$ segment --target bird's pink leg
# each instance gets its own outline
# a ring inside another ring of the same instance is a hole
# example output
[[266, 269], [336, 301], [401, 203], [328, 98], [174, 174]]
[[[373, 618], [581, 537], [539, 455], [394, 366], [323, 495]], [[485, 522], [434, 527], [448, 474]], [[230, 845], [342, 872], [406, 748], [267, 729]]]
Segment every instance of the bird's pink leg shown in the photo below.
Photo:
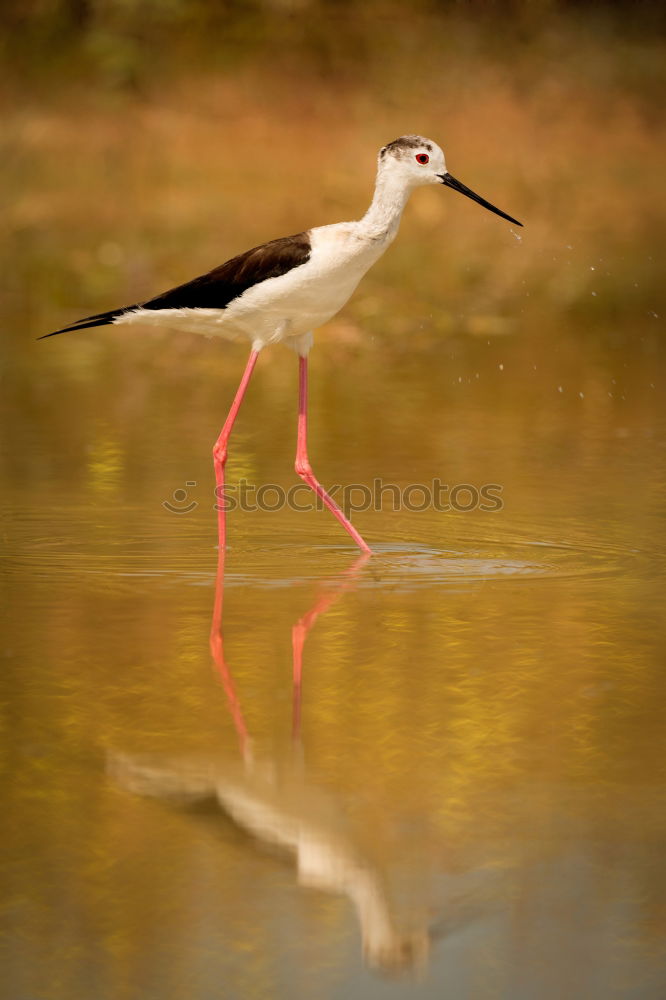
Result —
[[292, 708], [292, 736], [294, 740], [300, 739], [301, 723], [302, 681], [303, 665], [303, 652], [305, 641], [317, 618], [328, 610], [335, 601], [347, 590], [355, 584], [358, 574], [367, 561], [371, 553], [365, 552], [356, 556], [353, 563], [342, 575], [336, 587], [331, 592], [320, 595], [312, 607], [296, 623], [292, 628], [293, 695]]
[[227, 698], [229, 708], [237, 735], [241, 754], [246, 763], [251, 762], [252, 748], [247, 727], [236, 691], [231, 673], [225, 659], [222, 620], [224, 585], [225, 551], [221, 546], [218, 551], [218, 562], [216, 578], [214, 604], [210, 636], [210, 650]]
[[345, 529], [363, 552], [368, 553], [372, 551], [364, 540], [332, 498], [327, 493], [315, 477], [308, 458], [307, 449], [307, 396], [308, 362], [307, 357], [299, 356], [299, 402], [297, 448], [295, 464], [295, 470], [301, 478], [317, 495]]
[[227, 458], [228, 446], [228, 441], [258, 357], [259, 351], [253, 350], [250, 354], [247, 364], [237, 391], [223, 427], [213, 449], [213, 454], [216, 482], [216, 495], [217, 499], [216, 508], [218, 512], [218, 540], [220, 548], [224, 548], [226, 541], [226, 519], [224, 489], [224, 470]]

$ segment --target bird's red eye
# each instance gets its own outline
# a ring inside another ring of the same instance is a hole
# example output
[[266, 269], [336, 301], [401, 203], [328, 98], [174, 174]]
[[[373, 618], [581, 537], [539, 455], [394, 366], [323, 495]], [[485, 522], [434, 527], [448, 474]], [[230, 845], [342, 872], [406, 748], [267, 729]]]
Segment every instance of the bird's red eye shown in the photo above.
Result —
[[429, 162], [429, 156], [424, 153], [416, 154], [416, 159], [419, 164], [424, 165]]

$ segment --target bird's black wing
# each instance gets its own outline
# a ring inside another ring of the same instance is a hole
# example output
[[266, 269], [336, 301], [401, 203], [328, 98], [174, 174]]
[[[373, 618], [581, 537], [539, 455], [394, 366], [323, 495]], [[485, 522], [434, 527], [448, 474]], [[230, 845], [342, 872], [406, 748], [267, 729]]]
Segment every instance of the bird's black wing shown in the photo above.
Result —
[[249, 288], [270, 278], [281, 276], [296, 267], [305, 263], [310, 257], [311, 244], [308, 233], [301, 233], [294, 236], [281, 238], [263, 244], [233, 258], [210, 272], [172, 289], [142, 304], [142, 308], [159, 310], [181, 308], [210, 308], [223, 309]]
[[308, 261], [312, 247], [308, 231], [292, 236], [273, 240], [240, 254], [207, 273], [190, 281], [175, 287], [145, 302], [86, 317], [69, 326], [45, 335], [49, 337], [61, 333], [110, 324], [124, 313], [140, 308], [153, 310], [210, 308], [223, 309], [249, 288], [267, 279], [280, 276]]

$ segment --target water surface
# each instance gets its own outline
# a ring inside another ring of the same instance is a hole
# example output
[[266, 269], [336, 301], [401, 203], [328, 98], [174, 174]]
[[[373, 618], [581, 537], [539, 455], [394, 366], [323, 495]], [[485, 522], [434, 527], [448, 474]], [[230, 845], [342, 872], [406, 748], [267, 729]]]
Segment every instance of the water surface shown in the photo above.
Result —
[[[663, 354], [653, 340], [601, 334], [591, 338], [573, 326], [553, 336], [533, 334], [491, 341], [454, 338], [402, 353], [377, 341], [339, 349], [332, 334], [312, 355], [311, 458], [324, 484], [457, 484], [501, 486], [500, 510], [366, 510], [353, 518], [377, 554], [364, 561], [325, 511], [231, 511], [225, 573], [218, 572], [210, 451], [243, 364], [240, 351], [194, 339], [182, 348], [166, 337], [130, 345], [114, 332], [34, 344], [21, 329], [4, 398], [3, 740], [5, 753], [5, 997], [18, 998], [351, 997], [656, 998], [663, 995], [664, 679], [663, 590], [666, 468]], [[290, 487], [294, 481], [296, 361], [277, 349], [262, 358], [231, 444], [230, 481]]]

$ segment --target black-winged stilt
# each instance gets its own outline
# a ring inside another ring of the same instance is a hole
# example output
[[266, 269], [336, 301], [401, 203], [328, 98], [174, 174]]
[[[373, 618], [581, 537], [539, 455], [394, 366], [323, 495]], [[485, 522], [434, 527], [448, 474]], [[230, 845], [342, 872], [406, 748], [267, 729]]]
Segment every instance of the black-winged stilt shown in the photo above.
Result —
[[374, 198], [361, 220], [316, 227], [293, 236], [272, 240], [235, 257], [210, 272], [146, 301], [84, 318], [47, 336], [104, 325], [161, 326], [251, 342], [251, 351], [242, 379], [213, 451], [217, 493], [219, 546], [225, 546], [224, 473], [228, 441], [261, 348], [281, 341], [294, 349], [299, 357], [299, 397], [296, 472], [310, 486], [364, 552], [372, 551], [316, 478], [310, 465], [307, 449], [307, 406], [308, 354], [313, 342], [313, 330], [331, 319], [347, 301], [366, 272], [394, 240], [407, 199], [416, 187], [443, 183], [518, 226], [522, 224], [476, 194], [448, 173], [442, 148], [424, 137], [408, 134], [380, 149]]

